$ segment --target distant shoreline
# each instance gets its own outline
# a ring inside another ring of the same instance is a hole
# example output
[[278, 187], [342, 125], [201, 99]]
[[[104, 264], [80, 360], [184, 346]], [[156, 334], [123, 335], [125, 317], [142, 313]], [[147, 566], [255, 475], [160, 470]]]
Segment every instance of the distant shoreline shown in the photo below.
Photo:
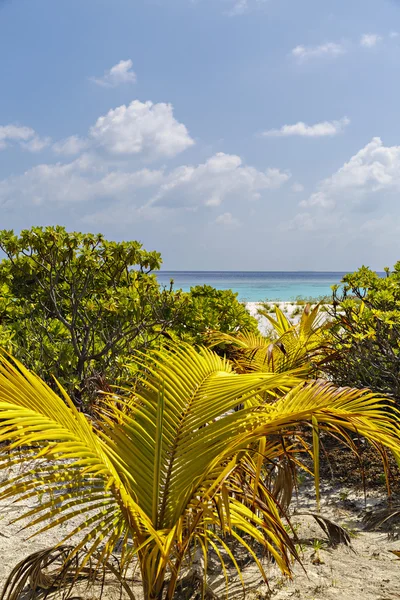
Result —
[[[221, 270], [161, 270], [157, 271], [162, 274], [241, 274], [290, 274], [309, 274], [344, 275], [353, 271], [350, 270], [340, 271], [312, 271], [308, 270], [284, 271], [277, 270], [269, 271], [239, 271], [231, 270], [233, 271]], [[384, 272], [375, 271], [379, 274], [384, 274]]]
[[332, 292], [331, 286], [340, 284], [347, 272], [275, 271], [165, 271], [156, 272], [156, 277], [160, 284], [168, 287], [172, 279], [174, 289], [188, 292], [194, 287], [207, 286], [224, 291], [230, 290], [237, 294], [238, 301], [245, 302], [284, 301], [295, 301], [305, 299], [318, 299], [331, 296]]

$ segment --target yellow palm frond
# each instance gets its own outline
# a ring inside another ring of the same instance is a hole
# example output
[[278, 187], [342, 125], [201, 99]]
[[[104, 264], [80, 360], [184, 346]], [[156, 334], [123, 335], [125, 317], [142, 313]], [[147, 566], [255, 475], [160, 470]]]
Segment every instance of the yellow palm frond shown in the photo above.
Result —
[[[292, 557], [298, 558], [293, 541], [285, 527], [277, 501], [260, 476], [260, 465], [264, 461], [272, 465], [295, 450], [293, 433], [299, 424], [308, 423], [314, 432], [315, 471], [318, 472], [318, 442], [320, 430], [346, 438], [347, 431], [356, 431], [377, 446], [400, 452], [397, 414], [389, 402], [367, 391], [336, 388], [327, 382], [300, 383], [291, 373], [258, 372], [237, 374], [229, 361], [208, 350], [182, 345], [137, 356], [137, 363], [144, 376], [128, 397], [105, 396], [96, 421], [92, 422], [78, 412], [66, 395], [59, 397], [38, 378], [20, 365], [3, 358], [0, 365], [0, 442], [7, 442], [12, 467], [30, 460], [34, 467], [11, 476], [0, 490], [0, 498], [21, 499], [45, 494], [44, 501], [27, 513], [31, 523], [41, 532], [80, 516], [80, 525], [68, 533], [63, 544], [75, 535], [81, 536], [73, 552], [87, 552], [81, 568], [93, 557], [104, 562], [120, 540], [126, 540], [120, 567], [124, 570], [135, 555], [138, 559], [146, 598], [160, 600], [165, 591], [167, 599], [172, 599], [182, 562], [195, 546], [205, 549], [210, 545], [224, 554], [229, 551], [223, 535], [230, 533], [256, 559], [248, 543], [249, 537], [269, 550], [283, 571], [289, 574]], [[263, 394], [278, 392], [280, 396], [274, 404], [264, 404]], [[0, 464], [1, 469], [8, 468], [5, 458]]]
[[292, 323], [289, 319], [279, 308], [275, 307], [276, 318], [272, 317], [269, 313], [262, 309], [258, 310], [270, 323], [272, 328], [269, 336], [247, 332], [241, 332], [237, 334], [226, 334], [218, 332], [210, 332], [207, 337], [207, 342], [210, 347], [218, 347], [225, 351], [238, 372], [290, 372], [304, 379], [310, 376], [325, 361], [329, 358], [330, 351], [326, 343], [325, 330], [331, 326], [323, 317], [320, 311], [320, 305], [316, 305], [313, 309], [306, 304], [298, 324]]

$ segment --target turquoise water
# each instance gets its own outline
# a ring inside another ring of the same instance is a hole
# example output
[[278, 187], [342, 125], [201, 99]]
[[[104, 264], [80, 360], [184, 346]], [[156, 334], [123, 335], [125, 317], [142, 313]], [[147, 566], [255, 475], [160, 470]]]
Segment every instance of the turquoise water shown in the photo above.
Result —
[[242, 301], [253, 302], [269, 300], [278, 300], [285, 301], [294, 300], [299, 297], [307, 298], [309, 297], [316, 298], [320, 296], [326, 296], [331, 294], [331, 286], [339, 283], [346, 272], [255, 272], [193, 271], [162, 271], [157, 274], [158, 281], [163, 285], [169, 285], [170, 280], [174, 279], [174, 288], [189, 291], [193, 286], [206, 284], [222, 290], [231, 289], [238, 294], [238, 298]]

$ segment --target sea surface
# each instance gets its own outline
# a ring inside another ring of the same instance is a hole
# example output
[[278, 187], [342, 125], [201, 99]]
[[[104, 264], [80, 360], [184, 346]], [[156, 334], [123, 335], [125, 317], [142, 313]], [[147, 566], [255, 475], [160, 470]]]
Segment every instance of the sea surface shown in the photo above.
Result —
[[181, 289], [189, 292], [191, 287], [204, 284], [223, 290], [231, 289], [238, 294], [238, 300], [245, 302], [275, 301], [276, 300], [287, 301], [299, 299], [317, 298], [331, 295], [331, 286], [339, 283], [346, 272], [253, 272], [247, 271], [243, 272], [219, 271], [160, 271], [157, 275], [160, 284], [169, 286], [171, 278], [174, 282], [174, 289]]

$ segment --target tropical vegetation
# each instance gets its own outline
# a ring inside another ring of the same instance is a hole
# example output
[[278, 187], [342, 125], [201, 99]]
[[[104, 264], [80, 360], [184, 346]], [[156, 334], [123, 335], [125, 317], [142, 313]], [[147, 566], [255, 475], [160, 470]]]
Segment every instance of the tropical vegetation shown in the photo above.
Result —
[[100, 235], [67, 232], [63, 227], [36, 227], [16, 235], [11, 231], [0, 231], [0, 246], [5, 256], [0, 265], [0, 439], [0, 469], [6, 475], [0, 485], [0, 502], [29, 501], [31, 507], [21, 516], [36, 535], [55, 529], [66, 532], [58, 544], [30, 555], [14, 568], [3, 590], [2, 600], [18, 600], [28, 584], [33, 592], [67, 587], [70, 592], [83, 576], [94, 583], [104, 571], [119, 580], [128, 598], [134, 598], [132, 575], [139, 570], [144, 600], [170, 600], [180, 597], [184, 580], [195, 582], [204, 598], [209, 592], [207, 577], [210, 557], [219, 562], [228, 590], [232, 567], [243, 582], [237, 551], [247, 552], [267, 580], [260, 551], [273, 558], [283, 573], [290, 575], [294, 562], [301, 559], [287, 512], [299, 470], [315, 476], [316, 499], [319, 505], [320, 442], [329, 436], [355, 450], [353, 436], [364, 437], [382, 458], [383, 470], [387, 472], [387, 451], [400, 461], [400, 433], [397, 408], [388, 394], [398, 399], [400, 263], [382, 279], [365, 267], [345, 277], [343, 289], [334, 288], [329, 318], [306, 302], [297, 323], [291, 322], [278, 307], [261, 306], [260, 314], [270, 322], [270, 334], [259, 334], [256, 322], [234, 293], [197, 285], [188, 293], [160, 287], [155, 276], [162, 262], [159, 253], [145, 251], [139, 242], [110, 242]]
[[210, 331], [207, 335], [203, 336], [209, 346], [229, 357], [238, 372], [267, 372], [276, 373], [294, 370], [304, 379], [321, 374], [322, 366], [329, 360], [333, 353], [326, 334], [332, 325], [322, 316], [318, 303], [313, 309], [308, 303], [304, 308], [298, 323], [292, 323], [277, 305], [275, 309], [275, 318], [264, 308], [260, 308], [258, 312], [270, 322], [270, 335], [262, 335], [258, 332], [247, 331], [243, 332], [239, 331], [234, 334], [228, 334], [221, 331]]
[[108, 389], [109, 381], [116, 385], [123, 385], [128, 375], [127, 364], [135, 350], [162, 346], [165, 339], [175, 338], [197, 343], [207, 329], [212, 328], [225, 332], [256, 329], [257, 324], [231, 291], [221, 291], [205, 286], [198, 286], [187, 294], [159, 286], [155, 274], [162, 262], [159, 252], [146, 252], [138, 241], [120, 242], [108, 241], [100, 234], [68, 233], [63, 226], [25, 229], [18, 235], [6, 230], [0, 232], [0, 248], [6, 257], [0, 262], [0, 344], [53, 386], [53, 376], [62, 383], [75, 402], [88, 408], [100, 389]]
[[[394, 413], [388, 411], [389, 402], [372, 392], [336, 388], [327, 381], [302, 382], [289, 373], [235, 373], [230, 363], [209, 350], [181, 345], [137, 356], [144, 378], [123, 396], [106, 395], [99, 407], [95, 422], [79, 412], [62, 388], [57, 393], [19, 363], [2, 357], [0, 371], [0, 441], [7, 444], [0, 467], [4, 469], [30, 461], [31, 469], [20, 471], [1, 485], [0, 499], [41, 499], [25, 516], [41, 532], [80, 516], [80, 524], [65, 536], [64, 544], [79, 532], [81, 540], [70, 548], [65, 560], [78, 576], [91, 559], [103, 565], [122, 541], [119, 575], [127, 574], [136, 560], [141, 571], [144, 599], [173, 598], [182, 569], [188, 567], [198, 551], [203, 557], [206, 578], [208, 552], [214, 551], [226, 573], [229, 558], [240, 571], [226, 536], [233, 538], [250, 553], [265, 579], [265, 573], [253, 545], [258, 544], [268, 550], [284, 573], [290, 573], [292, 559], [298, 558], [294, 541], [287, 527], [278, 501], [266, 484], [263, 469], [266, 465], [279, 465], [280, 458], [292, 455], [305, 444], [296, 428], [307, 422], [313, 431], [315, 469], [318, 473], [319, 435], [322, 431], [347, 439], [349, 431], [357, 431], [379, 449], [388, 448], [397, 455], [400, 449], [399, 432]], [[9, 594], [21, 587], [32, 574], [28, 564], [17, 568], [7, 585]], [[84, 556], [78, 563], [71, 560], [80, 552]]]
[[379, 392], [389, 394], [400, 402], [400, 262], [397, 262], [392, 271], [386, 269], [383, 277], [365, 266], [345, 276], [341, 286], [334, 286], [330, 317], [333, 325], [330, 330], [329, 343], [337, 358], [328, 365], [327, 371], [332, 379], [339, 385], [348, 385], [356, 387], [369, 387]]

